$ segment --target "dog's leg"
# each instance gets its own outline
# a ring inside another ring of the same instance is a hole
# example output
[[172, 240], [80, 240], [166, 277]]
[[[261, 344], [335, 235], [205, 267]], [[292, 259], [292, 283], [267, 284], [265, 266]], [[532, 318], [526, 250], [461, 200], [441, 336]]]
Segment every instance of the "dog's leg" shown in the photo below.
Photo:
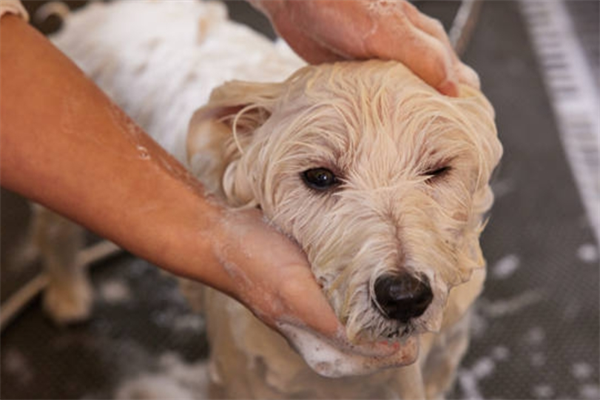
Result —
[[48, 286], [44, 292], [43, 299], [44, 308], [56, 323], [63, 324], [84, 320], [89, 317], [93, 298], [92, 291], [85, 266], [78, 262], [77, 256], [84, 244], [84, 232], [83, 228], [68, 220], [38, 205], [33, 206], [32, 239], [39, 251], [45, 271], [48, 277]]
[[397, 377], [394, 383], [394, 390], [399, 399], [422, 400], [426, 399], [423, 384], [423, 378], [421, 369], [417, 362], [411, 365], [400, 368], [398, 372]]
[[462, 319], [444, 333], [437, 335], [431, 349], [428, 354], [423, 366], [423, 375], [425, 379], [425, 393], [427, 399], [443, 399], [446, 391], [449, 390], [455, 379], [456, 370], [466, 351], [469, 343], [469, 312]]

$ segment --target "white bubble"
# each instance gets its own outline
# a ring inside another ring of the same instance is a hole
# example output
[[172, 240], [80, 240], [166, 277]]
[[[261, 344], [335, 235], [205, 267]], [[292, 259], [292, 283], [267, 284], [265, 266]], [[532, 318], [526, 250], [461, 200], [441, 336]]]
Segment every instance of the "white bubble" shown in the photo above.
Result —
[[600, 388], [595, 384], [589, 384], [581, 386], [579, 391], [582, 398], [585, 399], [596, 399], [600, 398]]
[[583, 362], [579, 362], [572, 365], [571, 372], [573, 376], [574, 377], [578, 380], [583, 380], [587, 379], [591, 376], [593, 372], [593, 368], [587, 363]]
[[109, 281], [102, 284], [99, 289], [100, 297], [105, 301], [112, 304], [125, 302], [131, 299], [131, 294], [129, 288], [126, 283], [118, 281]]
[[549, 385], [545, 384], [542, 384], [534, 386], [532, 390], [534, 397], [543, 399], [552, 397], [554, 394], [554, 389]]
[[508, 349], [506, 347], [502, 346], [496, 346], [492, 351], [492, 355], [494, 359], [499, 361], [503, 361], [507, 359], [510, 353]]
[[505, 279], [509, 277], [518, 269], [520, 265], [520, 261], [519, 257], [513, 254], [509, 254], [497, 261], [492, 268], [492, 276], [497, 279]]
[[580, 246], [577, 251], [577, 257], [582, 261], [586, 263], [593, 263], [599, 261], [598, 249], [596, 245], [589, 243]]

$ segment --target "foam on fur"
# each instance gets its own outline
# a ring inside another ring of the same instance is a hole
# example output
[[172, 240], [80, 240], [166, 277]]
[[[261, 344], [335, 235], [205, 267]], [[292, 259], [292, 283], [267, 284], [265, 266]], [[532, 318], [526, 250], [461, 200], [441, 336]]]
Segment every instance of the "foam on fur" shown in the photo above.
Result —
[[316, 372], [320, 375], [331, 378], [350, 376], [366, 375], [387, 368], [411, 364], [416, 361], [418, 354], [418, 343], [416, 338], [412, 337], [406, 338], [393, 354], [382, 356], [362, 354], [355, 349], [351, 348], [346, 349], [338, 344], [332, 343], [308, 329], [289, 324], [281, 323], [279, 327], [286, 335], [292, 346], [299, 352], [306, 363]]

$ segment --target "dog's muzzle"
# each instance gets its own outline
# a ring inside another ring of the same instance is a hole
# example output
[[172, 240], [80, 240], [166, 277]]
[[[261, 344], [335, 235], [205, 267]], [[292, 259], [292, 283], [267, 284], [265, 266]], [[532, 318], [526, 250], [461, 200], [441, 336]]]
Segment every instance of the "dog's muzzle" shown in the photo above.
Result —
[[375, 297], [373, 300], [377, 308], [385, 318], [396, 320], [405, 324], [414, 319], [422, 315], [433, 300], [433, 294], [427, 277], [423, 276], [417, 277], [407, 272], [401, 272], [396, 274], [386, 274], [381, 276], [376, 279], [374, 287]]

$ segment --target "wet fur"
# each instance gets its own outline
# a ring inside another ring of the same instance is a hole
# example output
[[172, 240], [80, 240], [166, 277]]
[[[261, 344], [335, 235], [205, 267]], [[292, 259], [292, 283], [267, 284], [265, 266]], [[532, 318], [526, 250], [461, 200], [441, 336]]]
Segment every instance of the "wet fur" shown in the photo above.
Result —
[[[189, 154], [191, 167], [198, 177], [223, 196], [233, 206], [260, 206], [267, 217], [303, 247], [318, 279], [351, 339], [379, 340], [405, 331], [419, 333], [439, 330], [449, 289], [469, 280], [473, 271], [485, 267], [478, 240], [485, 222], [484, 215], [491, 205], [493, 197], [488, 182], [502, 150], [497, 139], [491, 106], [478, 91], [463, 87], [461, 98], [454, 99], [440, 95], [422, 82], [399, 63], [372, 61], [303, 68], [283, 84], [253, 84], [233, 82], [216, 89], [208, 105], [194, 116], [189, 142], [196, 140], [195, 135], [203, 135], [206, 147], [195, 146]], [[423, 274], [433, 283], [434, 301], [425, 314], [409, 326], [385, 319], [371, 304], [374, 282], [377, 277], [400, 269]], [[336, 172], [344, 183], [330, 193], [317, 193], [302, 183], [300, 173], [314, 167], [326, 167]], [[427, 173], [442, 166], [451, 167], [444, 176], [431, 178]], [[212, 168], [205, 168], [205, 159], [222, 160]]]
[[[380, 371], [366, 377], [325, 378], [312, 371], [287, 342], [256, 319], [249, 311], [225, 295], [190, 282], [182, 286], [193, 307], [205, 310], [211, 347], [212, 397], [267, 398], [439, 398], [448, 388], [468, 343], [468, 309], [481, 290], [486, 271], [478, 240], [493, 198], [488, 181], [502, 151], [496, 134], [493, 109], [480, 92], [463, 86], [460, 98], [448, 98], [434, 91], [398, 62], [371, 61], [304, 67], [281, 83], [230, 82], [216, 88], [207, 104], [193, 116], [186, 144], [177, 128], [174, 137], [160, 138], [173, 115], [164, 109], [164, 103], [149, 103], [138, 113], [134, 93], [138, 75], [159, 67], [139, 59], [119, 68], [104, 68], [102, 50], [112, 55], [109, 34], [94, 35], [89, 23], [83, 23], [61, 39], [62, 48], [83, 66], [140, 124], [180, 159], [185, 146], [189, 168], [206, 186], [233, 207], [261, 207], [266, 217], [302, 246], [325, 293], [351, 339], [396, 340], [407, 335], [420, 335], [421, 349], [418, 361], [407, 367]], [[406, 325], [385, 319], [371, 301], [374, 281], [378, 276], [401, 269], [429, 277], [435, 300], [421, 317]], [[330, 193], [317, 193], [303, 185], [299, 173], [313, 167], [327, 167], [339, 175], [343, 184]], [[211, 36], [234, 24], [214, 17], [221, 12], [200, 16], [199, 32]], [[179, 94], [195, 83], [203, 84], [201, 75], [162, 97], [187, 98]], [[240, 60], [236, 74], [250, 79], [261, 74]], [[281, 62], [271, 53], [269, 66], [287, 71], [298, 62]], [[138, 7], [128, 2], [95, 8], [95, 13], [116, 11], [118, 7]], [[140, 39], [140, 50], [160, 49], [161, 41], [151, 36], [152, 49]], [[430, 180], [428, 172], [449, 165], [447, 173]], [[94, 42], [95, 56], [81, 43], [101, 37], [102, 41]], [[128, 16], [123, 23], [127, 27], [133, 23]], [[255, 45], [268, 52], [269, 46]], [[124, 45], [117, 37], [116, 47]], [[166, 37], [163, 48], [170, 48]]]
[[[213, 375], [228, 395], [239, 397], [367, 397], [438, 398], [447, 390], [468, 343], [468, 309], [482, 288], [486, 270], [478, 240], [493, 198], [489, 185], [490, 176], [502, 153], [495, 129], [493, 109], [480, 92], [463, 86], [460, 98], [448, 98], [434, 91], [398, 62], [369, 61], [305, 67], [283, 83], [261, 84], [230, 82], [216, 89], [207, 105], [194, 115], [188, 138], [189, 166], [205, 184], [234, 207], [261, 207], [266, 217], [299, 243], [307, 254], [314, 274], [351, 339], [378, 340], [413, 335], [421, 335], [421, 354], [417, 364], [368, 376], [332, 380], [317, 376], [287, 344], [231, 299], [210, 290], [206, 304], [212, 350]], [[408, 325], [384, 318], [372, 302], [374, 280], [380, 275], [401, 269], [424, 274], [432, 282], [434, 301], [423, 315]], [[314, 167], [328, 167], [341, 177], [343, 184], [330, 193], [318, 193], [303, 184], [300, 173]], [[441, 177], [430, 178], [426, 173], [446, 165], [451, 169]]]

